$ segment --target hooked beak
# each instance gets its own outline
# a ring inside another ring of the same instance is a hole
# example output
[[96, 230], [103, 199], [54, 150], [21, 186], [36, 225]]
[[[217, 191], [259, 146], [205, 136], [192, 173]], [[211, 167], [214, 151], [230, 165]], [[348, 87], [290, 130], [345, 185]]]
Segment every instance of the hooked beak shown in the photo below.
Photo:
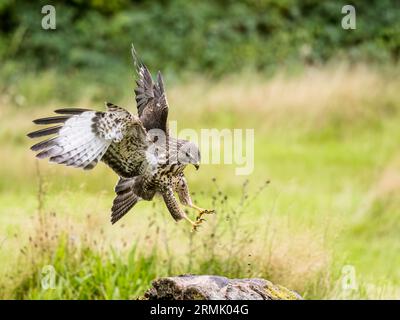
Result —
[[199, 169], [200, 165], [199, 163], [195, 163], [197, 164], [193, 164], [197, 171]]

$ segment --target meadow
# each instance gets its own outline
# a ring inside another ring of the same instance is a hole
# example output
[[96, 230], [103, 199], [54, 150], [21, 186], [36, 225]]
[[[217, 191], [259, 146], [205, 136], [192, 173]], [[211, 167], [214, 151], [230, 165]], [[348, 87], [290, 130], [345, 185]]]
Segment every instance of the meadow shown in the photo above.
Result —
[[[161, 201], [141, 202], [115, 226], [110, 224], [109, 217], [117, 176], [102, 163], [89, 173], [36, 160], [28, 147], [33, 143], [25, 135], [34, 128], [31, 119], [49, 115], [53, 109], [70, 106], [102, 109], [105, 100], [136, 111], [133, 95], [134, 80], [129, 70], [110, 83], [99, 85], [94, 77], [89, 81], [78, 74], [61, 74], [51, 70], [37, 74], [21, 73], [12, 85], [0, 84], [0, 298], [45, 299], [133, 299], [140, 297], [156, 277], [186, 273], [223, 275], [231, 277], [262, 277], [297, 291], [307, 299], [379, 298], [400, 298], [400, 244], [398, 233], [400, 226], [400, 125], [400, 80], [398, 67], [388, 68], [337, 63], [319, 67], [310, 67], [290, 73], [282, 72], [269, 77], [247, 72], [214, 80], [206, 77], [183, 77], [179, 82], [167, 77], [166, 82], [170, 110], [169, 119], [178, 121], [179, 128], [253, 128], [255, 132], [255, 170], [250, 176], [235, 176], [235, 165], [202, 165], [199, 171], [188, 167], [186, 174], [196, 202], [201, 206], [217, 209], [197, 233], [191, 233], [187, 222], [174, 223]], [[56, 273], [55, 288], [44, 290], [41, 285], [43, 266], [52, 265]], [[343, 286], [346, 272], [351, 269], [351, 287]]]

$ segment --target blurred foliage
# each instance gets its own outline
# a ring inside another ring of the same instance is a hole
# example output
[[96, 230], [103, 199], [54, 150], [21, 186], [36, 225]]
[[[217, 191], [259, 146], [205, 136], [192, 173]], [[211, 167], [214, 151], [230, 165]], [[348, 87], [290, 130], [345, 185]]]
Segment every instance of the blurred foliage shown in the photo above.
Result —
[[[130, 44], [134, 43], [140, 53], [148, 64], [171, 73], [188, 72], [207, 72], [213, 75], [236, 72], [246, 68], [263, 71], [296, 64], [318, 64], [337, 57], [353, 61], [361, 59], [380, 63], [398, 61], [400, 53], [400, 1], [393, 0], [352, 1], [357, 13], [357, 30], [342, 30], [341, 25], [342, 15], [341, 10], [348, 1], [288, 0], [250, 0], [240, 1], [228, 0], [210, 1], [163, 0], [158, 2], [145, 0], [91, 0], [27, 1], [3, 0], [0, 5], [0, 59], [28, 69], [39, 69], [55, 67], [68, 71], [79, 69], [106, 71], [108, 66], [123, 68], [130, 62]], [[42, 30], [41, 25], [42, 15], [41, 8], [48, 3], [56, 7], [57, 30]]]

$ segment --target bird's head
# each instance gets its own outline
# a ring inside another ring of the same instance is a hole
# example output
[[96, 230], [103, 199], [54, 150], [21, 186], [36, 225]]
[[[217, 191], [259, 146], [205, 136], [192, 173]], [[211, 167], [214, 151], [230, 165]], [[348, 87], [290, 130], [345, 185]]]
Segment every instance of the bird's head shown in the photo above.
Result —
[[194, 166], [198, 171], [200, 164], [200, 152], [198, 147], [195, 143], [184, 140], [182, 140], [183, 142], [179, 148], [178, 151], [178, 162], [185, 165], [190, 164], [194, 165]]

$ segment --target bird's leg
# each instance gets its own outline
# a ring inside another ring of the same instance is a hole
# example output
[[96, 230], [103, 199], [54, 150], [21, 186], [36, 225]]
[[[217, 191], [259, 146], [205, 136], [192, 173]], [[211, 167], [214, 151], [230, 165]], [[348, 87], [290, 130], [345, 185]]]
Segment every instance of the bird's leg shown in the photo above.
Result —
[[165, 203], [168, 209], [175, 221], [180, 221], [178, 220], [184, 219], [188, 221], [192, 226], [192, 232], [197, 230], [200, 225], [204, 220], [205, 219], [196, 219], [196, 221], [192, 221], [180, 207], [175, 198], [173, 192], [171, 188], [166, 187], [163, 191], [162, 193], [164, 200]]
[[195, 209], [199, 212], [197, 218], [196, 216], [196, 221], [201, 220], [205, 220], [201, 217], [205, 214], [211, 214], [215, 213], [215, 211], [214, 209], [208, 210], [210, 209], [206, 209], [199, 207], [192, 203], [192, 204], [189, 205], [190, 207]]
[[[196, 218], [196, 224], [193, 228], [195, 231], [198, 227], [205, 219], [202, 218], [204, 214], [210, 214], [214, 213], [214, 210], [208, 210], [194, 205], [190, 196], [189, 189], [184, 176], [180, 176], [175, 190], [177, 191], [180, 200], [183, 205], [192, 208], [196, 209], [199, 213]], [[190, 218], [189, 221], [191, 221]]]
[[204, 220], [205, 219], [196, 219], [196, 221], [192, 221], [190, 218], [185, 215], [184, 218], [184, 219], [188, 221], [192, 226], [191, 232], [197, 231], [198, 228]]

